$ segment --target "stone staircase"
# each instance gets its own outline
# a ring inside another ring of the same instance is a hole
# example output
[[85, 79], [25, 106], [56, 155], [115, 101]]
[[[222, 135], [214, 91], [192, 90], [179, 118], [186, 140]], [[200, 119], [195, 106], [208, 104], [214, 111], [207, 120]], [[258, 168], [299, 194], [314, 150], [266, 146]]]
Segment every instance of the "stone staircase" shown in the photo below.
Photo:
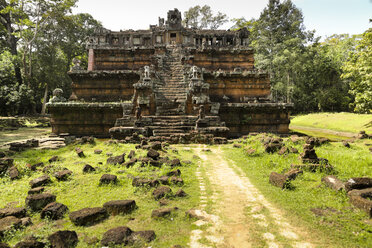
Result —
[[[184, 134], [189, 133], [195, 130], [196, 122], [198, 120], [198, 116], [186, 115], [176, 115], [172, 116], [149, 116], [151, 119], [151, 123], [148, 127], [152, 132], [154, 136], [165, 136], [169, 137], [173, 135], [180, 135]], [[227, 129], [225, 126], [224, 122], [221, 122], [219, 116], [206, 116], [204, 120], [206, 124], [205, 128], [199, 128], [199, 132], [205, 133], [209, 133], [212, 131], [211, 128], [217, 129], [222, 132]]]
[[187, 96], [187, 87], [184, 81], [184, 73], [183, 66], [181, 60], [181, 49], [176, 46], [168, 46], [163, 62], [163, 70], [158, 73], [162, 79], [163, 83], [164, 84], [156, 85], [154, 90], [156, 97], [156, 115], [168, 115], [181, 115], [185, 114], [185, 107]]

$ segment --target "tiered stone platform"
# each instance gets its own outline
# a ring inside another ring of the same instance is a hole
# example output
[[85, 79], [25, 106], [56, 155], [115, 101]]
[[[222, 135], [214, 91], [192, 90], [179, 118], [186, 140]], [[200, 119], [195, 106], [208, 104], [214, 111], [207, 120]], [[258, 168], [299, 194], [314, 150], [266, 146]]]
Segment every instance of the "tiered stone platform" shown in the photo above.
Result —
[[69, 74], [73, 81], [70, 101], [66, 102], [57, 94], [47, 106], [52, 116], [53, 133], [67, 133], [79, 135], [111, 136], [120, 139], [125, 139], [133, 134], [158, 137], [164, 140], [168, 137], [178, 137], [204, 135], [220, 137], [236, 137], [254, 132], [288, 133], [289, 115], [292, 105], [270, 101], [270, 83], [268, 74], [255, 69], [253, 49], [249, 45], [249, 33], [246, 28], [235, 31], [215, 30], [196, 30], [182, 26], [181, 13], [176, 9], [168, 12], [168, 21], [160, 18], [158, 25], [151, 25], [149, 30], [130, 30], [115, 32], [106, 29], [98, 30], [96, 34], [90, 38], [87, 47], [89, 56], [87, 72], [76, 63]]

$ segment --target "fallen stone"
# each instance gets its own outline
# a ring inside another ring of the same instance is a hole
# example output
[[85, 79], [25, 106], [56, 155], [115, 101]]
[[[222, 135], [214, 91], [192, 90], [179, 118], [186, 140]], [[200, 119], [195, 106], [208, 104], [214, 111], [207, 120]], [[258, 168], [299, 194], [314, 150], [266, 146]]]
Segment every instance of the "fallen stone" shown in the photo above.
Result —
[[372, 188], [366, 188], [364, 189], [358, 190], [356, 189], [349, 191], [348, 194], [350, 201], [354, 206], [361, 209], [366, 212], [370, 216], [368, 217], [372, 218]]
[[8, 143], [9, 147], [10, 145], [9, 150], [14, 151], [22, 151], [29, 148], [34, 148], [39, 146], [39, 141], [35, 139], [29, 139], [31, 140], [16, 142]]
[[266, 153], [274, 153], [278, 151], [280, 148], [281, 150], [282, 144], [280, 143], [268, 143], [270, 144], [266, 144], [264, 147]]
[[127, 245], [128, 242], [127, 239], [132, 233], [132, 230], [129, 228], [125, 226], [123, 226], [119, 227], [113, 228], [104, 233], [103, 237], [101, 241], [101, 245], [103, 246], [114, 245]]
[[77, 233], [75, 231], [71, 231], [65, 230], [63, 231], [58, 231], [52, 234], [48, 237], [48, 239], [50, 243], [52, 248], [71, 248], [76, 247], [77, 244], [79, 240], [78, 239]]
[[367, 135], [365, 131], [360, 131], [357, 136], [357, 139], [365, 139], [369, 138], [368, 133]]
[[42, 248], [46, 247], [46, 244], [37, 240], [33, 238], [31, 239], [22, 241], [18, 243], [13, 247], [15, 248]]
[[303, 171], [298, 169], [292, 169], [290, 170], [283, 175], [286, 176], [288, 180], [295, 180], [298, 175], [303, 174]]
[[8, 169], [8, 173], [11, 180], [14, 180], [19, 178], [20, 176], [19, 172], [17, 168], [18, 167], [13, 166], [12, 167]]
[[149, 164], [152, 166], [157, 167], [161, 167], [163, 163], [163, 162], [160, 158], [159, 160], [149, 159]]
[[182, 186], [184, 183], [183, 179], [179, 177], [174, 176], [170, 178], [170, 182], [173, 184], [180, 186]]
[[175, 194], [176, 197], [186, 197], [187, 195], [188, 194], [181, 189], [179, 189]]
[[269, 180], [270, 183], [275, 186], [283, 189], [285, 188], [289, 188], [290, 184], [288, 178], [284, 175], [274, 172], [273, 171], [270, 175]]
[[335, 176], [329, 175], [331, 176], [326, 176], [321, 179], [322, 182], [327, 186], [336, 191], [345, 190], [345, 184]]
[[292, 147], [289, 149], [291, 153], [298, 153], [298, 149], [297, 149], [293, 147]]
[[108, 217], [108, 213], [107, 213], [106, 209], [98, 207], [94, 208], [84, 208], [80, 210], [72, 212], [69, 215], [70, 220], [76, 225], [79, 226], [85, 226], [94, 224], [102, 221]]
[[13, 161], [15, 161], [11, 158], [6, 158], [6, 157], [4, 158], [0, 158], [0, 175], [7, 172], [8, 169], [13, 166]]
[[117, 183], [117, 176], [115, 175], [108, 174], [104, 174], [100, 179], [100, 184], [106, 184], [115, 183], [113, 184]]
[[44, 175], [40, 177], [35, 179], [31, 180], [29, 183], [32, 189], [33, 188], [34, 188], [47, 185], [47, 184], [51, 183], [51, 180], [49, 176], [48, 175]]
[[172, 193], [172, 191], [170, 187], [166, 186], [160, 186], [154, 190], [152, 194], [155, 200], [158, 200]]
[[125, 153], [122, 154], [122, 155], [110, 157], [107, 160], [107, 164], [111, 164], [114, 165], [119, 164], [123, 164], [125, 161]]
[[157, 141], [158, 142], [154, 142], [150, 144], [151, 149], [156, 150], [161, 150], [162, 148], [161, 142]]
[[123, 164], [123, 167], [124, 165], [127, 169], [128, 168], [132, 166], [137, 162], [137, 158], [131, 158], [131, 159]]
[[50, 163], [54, 162], [60, 159], [59, 158], [58, 156], [54, 156], [52, 157], [48, 160], [49, 162]]
[[85, 144], [89, 143], [87, 144], [93, 144], [91, 145], [95, 144], [95, 140], [93, 136], [83, 136], [80, 141], [81, 144]]
[[135, 151], [133, 150], [131, 150], [128, 155], [129, 160], [130, 159], [134, 158], [135, 154]]
[[347, 141], [343, 141], [342, 144], [344, 147], [350, 148], [351, 146], [350, 145]]
[[94, 150], [94, 154], [101, 154], [102, 152], [103, 151], [99, 149], [95, 149], [97, 150]]
[[164, 199], [160, 199], [159, 201], [159, 205], [162, 206], [168, 205], [169, 201], [163, 198]]
[[39, 211], [41, 210], [50, 203], [55, 202], [56, 200], [56, 196], [48, 193], [44, 193], [42, 194], [35, 194], [27, 196], [25, 201], [27, 206], [33, 211]]
[[23, 207], [18, 207], [16, 208], [4, 208], [0, 209], [0, 219], [5, 217], [12, 216], [19, 218], [22, 218], [26, 216], [26, 209]]
[[82, 149], [78, 147], [76, 147], [75, 150], [77, 154], [80, 158], [84, 158], [85, 156], [85, 155]]
[[43, 208], [41, 212], [41, 217], [42, 219], [47, 218], [53, 220], [62, 219], [64, 215], [68, 210], [68, 207], [63, 204], [55, 202], [52, 202]]
[[172, 168], [173, 167], [182, 166], [180, 160], [178, 159], [175, 159], [171, 160], [170, 164]]
[[22, 226], [26, 227], [32, 225], [33, 224], [31, 218], [29, 217], [23, 217], [25, 218], [21, 218]]
[[155, 160], [158, 159], [159, 155], [160, 156], [159, 152], [156, 151], [152, 149], [150, 149], [147, 153], [147, 157], [151, 158]]
[[103, 206], [107, 211], [110, 215], [126, 214], [130, 213], [137, 208], [136, 203], [134, 200], [113, 200], [115, 201], [110, 201], [105, 203]]
[[134, 177], [132, 181], [132, 186], [137, 187], [147, 186], [150, 187], [157, 187], [159, 185], [159, 181], [155, 179], [151, 180], [152, 179], [147, 179], [138, 177]]
[[21, 227], [22, 222], [19, 218], [12, 216], [7, 216], [7, 217], [0, 219], [0, 238], [2, 238], [5, 234], [6, 233], [14, 229], [17, 229]]
[[291, 168], [294, 168], [306, 171], [313, 172], [319, 171], [322, 172], [328, 172], [328, 173], [332, 172], [334, 168], [330, 165], [328, 164], [305, 164], [295, 165], [293, 164], [292, 163]]
[[107, 152], [106, 155], [106, 156], [111, 157], [113, 154], [111, 152]]
[[181, 175], [181, 171], [178, 169], [176, 170], [171, 171], [166, 174], [168, 176], [180, 176]]
[[144, 230], [146, 231], [142, 231], [132, 232], [131, 234], [127, 239], [127, 244], [133, 246], [131, 245], [135, 245], [135, 243], [140, 242], [148, 243], [154, 240], [155, 240], [156, 236], [155, 232], [152, 230]]
[[159, 209], [156, 209], [152, 211], [151, 217], [154, 218], [160, 218], [168, 216], [175, 210], [177, 210], [177, 208], [163, 208]]
[[72, 175], [72, 171], [68, 170], [61, 170], [63, 171], [56, 172], [54, 175], [55, 178], [59, 181], [64, 181], [68, 180], [68, 178]]
[[43, 193], [42, 192], [46, 189], [43, 187], [37, 187], [35, 188], [34, 188], [28, 191], [28, 195], [37, 194]]
[[355, 177], [348, 180], [345, 185], [345, 188], [347, 192], [351, 190], [358, 189], [372, 188], [372, 178], [366, 177]]
[[85, 165], [84, 165], [83, 169], [83, 173], [88, 173], [96, 171], [96, 169], [92, 166], [88, 164], [87, 164]]
[[165, 185], [169, 185], [169, 177], [167, 176], [163, 176], [158, 179], [161, 184]]
[[235, 148], [241, 148], [243, 146], [240, 144], [236, 144], [236, 143], [232, 146]]
[[44, 163], [42, 162], [38, 163], [37, 163], [29, 166], [30, 170], [35, 171], [36, 171], [38, 167], [44, 167]]
[[278, 152], [279, 155], [283, 155], [289, 153], [289, 149], [287, 147], [283, 146]]

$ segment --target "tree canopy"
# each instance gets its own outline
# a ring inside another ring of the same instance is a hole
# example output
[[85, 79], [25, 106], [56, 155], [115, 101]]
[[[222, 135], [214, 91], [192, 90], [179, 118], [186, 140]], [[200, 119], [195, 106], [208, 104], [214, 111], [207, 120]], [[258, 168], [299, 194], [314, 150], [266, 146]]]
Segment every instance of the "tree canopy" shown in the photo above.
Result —
[[227, 15], [220, 12], [214, 15], [212, 11], [210, 6], [206, 5], [202, 6], [197, 5], [193, 7], [190, 7], [189, 10], [188, 10], [184, 12], [184, 17], [183, 21], [184, 25], [188, 26], [192, 28], [201, 29], [213, 29], [211, 30], [217, 29], [222, 25], [229, 21]]

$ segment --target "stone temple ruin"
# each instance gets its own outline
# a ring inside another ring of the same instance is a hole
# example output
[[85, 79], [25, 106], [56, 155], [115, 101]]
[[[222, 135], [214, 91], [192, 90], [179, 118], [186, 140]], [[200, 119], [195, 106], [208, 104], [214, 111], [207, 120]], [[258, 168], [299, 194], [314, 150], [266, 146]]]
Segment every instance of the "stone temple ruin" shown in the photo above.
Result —
[[115, 138], [124, 138], [134, 133], [150, 136], [168, 138], [176, 136], [186, 137], [203, 134], [218, 137], [236, 137], [252, 132], [288, 133], [290, 104], [272, 102], [270, 98], [270, 83], [268, 74], [254, 68], [254, 51], [249, 45], [249, 32], [246, 28], [235, 31], [225, 30], [201, 30], [188, 28], [183, 26], [180, 12], [175, 9], [168, 12], [167, 20], [159, 18], [159, 25], [151, 25], [148, 30], [130, 30], [115, 32], [106, 29], [98, 30], [94, 36], [90, 38], [87, 47], [89, 56], [88, 63], [88, 70], [83, 70], [78, 60], [68, 74], [72, 79], [72, 94], [67, 102], [52, 101], [47, 105], [52, 117], [51, 121], [54, 134], [67, 133], [74, 135], [111, 136]]

